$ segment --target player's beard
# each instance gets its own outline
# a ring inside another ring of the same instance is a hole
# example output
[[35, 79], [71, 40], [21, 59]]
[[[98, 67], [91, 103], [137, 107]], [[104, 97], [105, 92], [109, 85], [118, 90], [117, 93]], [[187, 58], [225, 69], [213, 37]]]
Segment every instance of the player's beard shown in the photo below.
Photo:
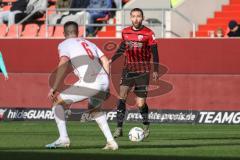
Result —
[[133, 21], [132, 25], [133, 25], [135, 29], [140, 29], [142, 27], [142, 23], [141, 22], [139, 23], [134, 23]]

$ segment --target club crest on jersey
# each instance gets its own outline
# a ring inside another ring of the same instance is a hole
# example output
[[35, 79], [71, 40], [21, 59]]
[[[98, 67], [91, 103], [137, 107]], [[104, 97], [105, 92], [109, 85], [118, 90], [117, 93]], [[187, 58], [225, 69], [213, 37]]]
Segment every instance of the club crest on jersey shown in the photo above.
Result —
[[153, 40], [156, 40], [156, 38], [154, 34], [152, 36]]
[[143, 35], [138, 35], [138, 40], [141, 41], [143, 40]]

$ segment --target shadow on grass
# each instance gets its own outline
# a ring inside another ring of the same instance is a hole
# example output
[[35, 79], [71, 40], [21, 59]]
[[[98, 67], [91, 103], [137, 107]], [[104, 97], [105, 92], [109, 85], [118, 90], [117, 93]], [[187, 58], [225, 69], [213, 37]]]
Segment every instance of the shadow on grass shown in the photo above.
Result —
[[82, 160], [80, 159], [89, 160], [128, 160], [132, 159], [143, 160], [190, 160], [236, 160], [240, 158], [233, 158], [225, 157], [227, 158], [221, 157], [204, 157], [184, 156], [173, 156], [151, 155], [123, 154], [118, 154], [116, 150], [116, 152], [112, 151], [108, 151], [108, 153], [103, 154], [99, 154], [79, 153], [67, 153], [67, 151], [63, 153], [49, 152], [30, 152], [32, 151], [25, 152], [21, 152], [16, 151], [12, 152], [0, 152], [1, 159], [6, 160], [10, 159], [25, 160], [29, 159], [34, 160], [56, 160], [54, 159], [61, 160]]
[[194, 137], [190, 138], [168, 138], [162, 140], [240, 140], [240, 137]]
[[[145, 144], [137, 143], [135, 146], [134, 144], [130, 145], [120, 145], [120, 150], [142, 149], [144, 149], [149, 150], [149, 152], [152, 152], [148, 149], [155, 149], [160, 148], [158, 149], [177, 148], [186, 148], [205, 147], [209, 147], [214, 146], [218, 147], [223, 146], [240, 146], [240, 141], [239, 143], [235, 142], [236, 143], [214, 143], [196, 144], [171, 144], [167, 145], [163, 144]], [[72, 146], [68, 149], [47, 149], [43, 147], [45, 146], [31, 147], [0, 147], [0, 156], [2, 152], [11, 152], [20, 150], [24, 152], [35, 151], [33, 152], [45, 151], [51, 153], [51, 151], [62, 151], [67, 153], [68, 150], [74, 151], [81, 150], [88, 150], [95, 149], [99, 150], [104, 146], [102, 145], [86, 145], [82, 146]]]
[[[149, 149], [179, 148], [190, 148], [206, 146], [206, 147], [211, 146], [227, 146], [240, 145], [240, 143], [222, 144], [214, 143], [208, 144], [197, 144], [175, 145], [144, 145], [146, 144], [138, 145], [121, 145], [119, 151], [107, 151], [105, 152], [101, 151], [101, 145], [78, 146], [74, 146], [69, 149], [65, 149], [49, 150], [42, 147], [24, 147], [0, 148], [0, 156], [2, 160], [14, 159], [21, 160], [25, 160], [29, 159], [34, 160], [56, 160], [54, 159], [61, 160], [75, 160], [80, 159], [88, 160], [92, 159], [97, 160], [112, 160], [112, 159], [116, 160], [120, 159], [127, 160], [133, 159], [142, 160], [156, 160], [154, 159], [163, 160], [208, 160], [236, 160], [240, 157], [210, 157], [202, 156], [204, 157], [195, 156], [197, 157], [191, 156], [180, 156], [174, 155], [174, 149], [172, 154], [173, 155], [166, 156], [161, 154], [161, 150], [159, 150], [159, 155], [151, 155], [151, 150], [149, 150], [149, 154], [145, 155], [139, 155], [135, 152], [136, 153], [128, 153], [124, 154], [124, 150], [144, 149], [148, 150]], [[95, 152], [101, 152], [99, 153], [88, 153], [87, 154], [88, 150], [100, 150]], [[77, 153], [78, 150], [86, 150], [86, 153]]]

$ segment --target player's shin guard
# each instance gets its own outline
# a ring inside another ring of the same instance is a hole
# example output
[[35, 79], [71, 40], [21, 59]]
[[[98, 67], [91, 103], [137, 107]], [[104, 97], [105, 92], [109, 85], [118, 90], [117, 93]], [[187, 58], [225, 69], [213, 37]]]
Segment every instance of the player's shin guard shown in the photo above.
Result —
[[140, 108], [140, 113], [143, 119], [143, 124], [145, 125], [149, 125], [150, 124], [148, 120], [148, 106], [145, 102], [144, 106], [140, 107], [139, 110]]
[[126, 103], [125, 105], [126, 100], [120, 99], [118, 100], [117, 109], [117, 127], [122, 127], [123, 126], [123, 122], [125, 117], [126, 107]]

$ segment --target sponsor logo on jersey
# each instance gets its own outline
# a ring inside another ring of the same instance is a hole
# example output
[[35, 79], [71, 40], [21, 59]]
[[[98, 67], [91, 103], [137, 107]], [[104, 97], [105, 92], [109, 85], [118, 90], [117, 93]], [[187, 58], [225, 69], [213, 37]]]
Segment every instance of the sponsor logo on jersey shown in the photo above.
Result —
[[152, 36], [153, 41], [154, 40], [156, 40], [156, 38], [154, 34]]
[[138, 40], [141, 41], [143, 40], [143, 35], [138, 35]]
[[129, 46], [130, 49], [137, 48], [142, 48], [143, 47], [143, 43], [141, 42], [127, 41], [126, 40], [126, 45]]

